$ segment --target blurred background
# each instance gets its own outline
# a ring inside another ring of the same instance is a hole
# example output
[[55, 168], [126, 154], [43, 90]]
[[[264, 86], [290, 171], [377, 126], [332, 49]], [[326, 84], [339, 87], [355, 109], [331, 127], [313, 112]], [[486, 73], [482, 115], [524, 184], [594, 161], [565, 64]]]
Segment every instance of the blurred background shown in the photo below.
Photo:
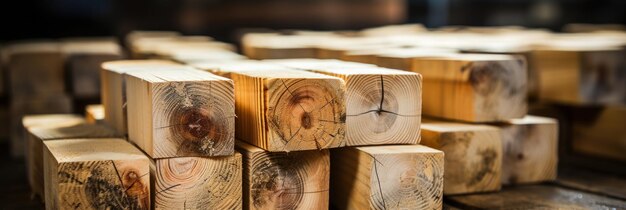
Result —
[[243, 29], [259, 29], [263, 28], [282, 29], [350, 30], [383, 25], [403, 23], [421, 23], [428, 27], [438, 27], [448, 25], [492, 26], [515, 25], [546, 28], [559, 31], [568, 23], [613, 23], [622, 24], [626, 23], [626, 1], [616, 0], [227, 0], [136, 0], [132, 1], [114, 0], [22, 0], [3, 5], [0, 9], [0, 23], [4, 29], [0, 36], [0, 40], [7, 40], [33, 38], [53, 38], [73, 36], [103, 36], [116, 35], [121, 36], [132, 30], [173, 30], [188, 34], [198, 34], [209, 35], [224, 41], [236, 41]]

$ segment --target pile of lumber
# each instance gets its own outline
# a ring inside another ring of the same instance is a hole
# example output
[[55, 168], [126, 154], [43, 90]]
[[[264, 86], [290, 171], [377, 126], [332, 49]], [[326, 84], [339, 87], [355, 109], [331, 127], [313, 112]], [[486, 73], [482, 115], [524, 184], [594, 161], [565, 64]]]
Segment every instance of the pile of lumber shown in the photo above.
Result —
[[[196, 62], [191, 65], [203, 70], [230, 77], [235, 83], [237, 126], [238, 149], [244, 156], [244, 206], [251, 209], [277, 208], [298, 209], [327, 209], [329, 205], [341, 208], [359, 209], [364, 208], [384, 209], [389, 208], [417, 208], [436, 209], [442, 207], [443, 177], [443, 152], [417, 144], [420, 140], [422, 76], [416, 73], [379, 67], [374, 65], [334, 60], [300, 59], [226, 62]], [[284, 183], [279, 187], [271, 177], [276, 177]], [[288, 195], [275, 194], [284, 190]]]
[[[7, 51], [11, 81], [12, 112], [30, 114], [22, 119], [16, 132], [24, 136], [28, 179], [33, 194], [42, 199], [48, 209], [84, 208], [155, 209], [357, 209], [442, 209], [444, 196], [455, 203], [472, 203], [464, 195], [499, 191], [488, 199], [541, 187], [527, 185], [554, 181], [557, 175], [559, 136], [564, 123], [553, 118], [529, 115], [538, 111], [528, 101], [537, 100], [566, 107], [566, 131], [572, 133], [572, 151], [625, 162], [621, 123], [625, 119], [623, 105], [626, 97], [623, 78], [624, 36], [613, 33], [557, 35], [545, 31], [511, 27], [495, 28], [447, 27], [429, 31], [418, 25], [400, 25], [350, 32], [310, 32], [248, 34], [242, 40], [245, 56], [237, 54], [233, 46], [205, 36], [186, 36], [172, 31], [139, 31], [129, 34], [124, 42], [134, 60], [118, 60], [111, 45], [91, 40], [67, 40], [73, 44], [45, 43], [15, 45]], [[102, 104], [90, 105], [84, 110], [86, 117], [70, 114], [31, 115], [30, 107], [52, 112], [62, 95], [92, 96], [98, 90]], [[78, 78], [97, 78], [99, 82], [91, 84], [65, 83], [64, 65]], [[19, 80], [44, 68], [49, 77]], [[16, 89], [34, 97], [20, 101]], [[99, 75], [89, 71], [94, 64], [99, 70]], [[511, 190], [505, 185], [526, 185]]]
[[[448, 195], [474, 193], [500, 190], [502, 185], [531, 184], [554, 180], [557, 174], [558, 144], [558, 125], [555, 119], [528, 115], [529, 81], [537, 82], [536, 73], [529, 73], [529, 60], [538, 50], [539, 42], [524, 41], [529, 37], [547, 41], [556, 38], [547, 31], [514, 28], [500, 29], [477, 28], [449, 29], [444, 28], [434, 31], [425, 31], [402, 33], [391, 33], [374, 36], [358, 32], [356, 36], [336, 33], [298, 35], [264, 34], [251, 34], [243, 38], [244, 52], [252, 58], [301, 58], [282, 60], [267, 60], [286, 66], [343, 77], [348, 82], [359, 74], [350, 72], [370, 68], [383, 75], [381, 68], [397, 69], [419, 74], [423, 109], [416, 115], [428, 117], [421, 123], [421, 144], [445, 152], [443, 194]], [[371, 64], [376, 66], [341, 66], [339, 61], [311, 64], [312, 58], [329, 58]], [[372, 118], [356, 120], [361, 124], [357, 129], [364, 129]], [[374, 102], [367, 94], [357, 94], [361, 101], [367, 100], [366, 104]], [[365, 90], [375, 92], [376, 81], [365, 83], [374, 86]], [[373, 106], [372, 112], [380, 112], [381, 106]], [[352, 113], [348, 105], [348, 120]], [[406, 92], [408, 81], [401, 90]], [[347, 125], [347, 137], [351, 127]], [[532, 59], [533, 69], [536, 62]], [[367, 137], [376, 137], [369, 133]]]

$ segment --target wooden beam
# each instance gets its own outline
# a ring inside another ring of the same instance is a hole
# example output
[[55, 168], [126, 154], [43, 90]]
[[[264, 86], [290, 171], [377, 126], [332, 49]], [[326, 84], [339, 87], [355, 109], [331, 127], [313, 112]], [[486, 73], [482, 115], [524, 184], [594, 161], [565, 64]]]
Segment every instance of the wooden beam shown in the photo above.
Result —
[[25, 118], [23, 121], [30, 123], [34, 121], [41, 121], [54, 122], [54, 124], [49, 124], [37, 126], [29, 126], [28, 129], [26, 157], [27, 174], [29, 179], [29, 183], [34, 194], [39, 196], [43, 201], [44, 195], [43, 158], [44, 142], [49, 141], [63, 139], [91, 139], [120, 137], [115, 131], [107, 127], [100, 125], [87, 124], [82, 120], [77, 120], [71, 115], [67, 116], [67, 120], [62, 120], [60, 115], [54, 115], [49, 119], [42, 119], [44, 116], [33, 118]]
[[497, 125], [501, 130], [503, 145], [502, 176], [502, 184], [520, 184], [535, 183], [555, 180], [557, 175], [558, 147], [558, 124], [555, 119], [528, 115], [523, 118], [510, 120]]
[[101, 63], [109, 61], [122, 59], [122, 52], [115, 40], [111, 39], [98, 40], [84, 39], [70, 39], [61, 43], [61, 50], [66, 58], [65, 66], [70, 79], [71, 91], [73, 96], [80, 98], [97, 98], [100, 94], [100, 79], [99, 72]]
[[50, 94], [59, 94], [64, 93], [65, 89], [64, 59], [59, 42], [25, 42], [17, 44], [10, 45], [7, 51], [8, 55], [8, 78], [11, 95], [16, 96]]
[[136, 144], [152, 158], [161, 158], [191, 156], [221, 156], [232, 155], [234, 151], [235, 108], [233, 84], [232, 80], [188, 67], [182, 66], [165, 66], [157, 68], [144, 68], [149, 71], [137, 71], [127, 72], [125, 76], [127, 97], [129, 139]]
[[9, 123], [10, 131], [10, 137], [11, 155], [15, 158], [23, 158], [26, 150], [26, 144], [25, 131], [21, 121], [23, 116], [38, 114], [49, 114], [72, 113], [72, 105], [71, 98], [64, 94], [50, 94], [48, 95], [43, 95], [38, 97], [26, 96], [12, 97], [10, 104], [9, 111], [10, 119]]
[[331, 152], [331, 204], [338, 209], [442, 209], [444, 178], [444, 152], [419, 145], [395, 145], [389, 146], [355, 147], [336, 149]]
[[189, 65], [199, 69], [207, 71], [220, 76], [226, 77], [232, 79], [232, 72], [257, 71], [276, 71], [283, 70], [288, 71], [293, 69], [288, 68], [262, 61], [254, 60], [228, 60], [226, 61], [202, 61], [190, 63]]
[[502, 159], [503, 155], [502, 150], [502, 143], [500, 131], [497, 127], [484, 125], [450, 122], [427, 119], [423, 119], [422, 124], [422, 139], [421, 144], [445, 152], [444, 187], [443, 191], [445, 195], [497, 191], [501, 189]]
[[339, 78], [303, 71], [285, 69], [281, 66], [278, 70], [252, 71], [241, 71], [230, 73], [235, 83], [236, 96], [237, 130], [247, 132], [237, 132], [237, 138], [269, 151], [294, 151], [333, 148], [345, 145], [345, 120], [346, 116], [345, 99], [345, 82]]
[[330, 155], [328, 150], [288, 152], [268, 152], [262, 149], [239, 141], [236, 146], [243, 156], [243, 205], [244, 209], [292, 209], [296, 210], [307, 209], [328, 209], [329, 201]]
[[150, 209], [150, 178], [149, 173], [150, 161], [142, 152], [123, 139], [103, 139], [96, 141], [88, 139], [62, 140], [45, 142], [44, 162], [46, 209], [71, 209], [75, 208], [92, 209], [112, 208], [119, 209]]
[[274, 33], [254, 33], [252, 34], [246, 34], [242, 39], [242, 43], [244, 55], [252, 59], [273, 59], [296, 58], [316, 58], [317, 54], [316, 43], [326, 37], [322, 36], [286, 35]]
[[346, 146], [396, 144], [419, 144], [420, 134], [421, 104], [421, 75], [411, 72], [376, 67], [372, 65], [332, 60], [318, 60], [286, 59], [268, 61], [293, 68], [311, 71], [341, 78], [346, 82]]
[[527, 94], [526, 77], [526, 64], [524, 58], [507, 55], [475, 54], [450, 54], [430, 56], [405, 54], [393, 55], [377, 56], [377, 62], [381, 66], [413, 71], [419, 73], [424, 77], [423, 90], [423, 114], [429, 116], [471, 122], [491, 122], [523, 117], [527, 111], [526, 98]]
[[104, 121], [119, 132], [123, 134], [127, 134], [126, 89], [126, 83], [124, 79], [124, 74], [131, 71], [138, 71], [147, 68], [156, 68], [162, 66], [180, 65], [170, 61], [158, 60], [124, 60], [122, 61], [111, 61], [103, 63], [101, 66], [100, 76], [101, 80], [101, 101], [104, 107], [105, 113]]
[[531, 53], [533, 64], [539, 74], [539, 100], [571, 104], [626, 104], [626, 77], [623, 72], [626, 71], [626, 50], [622, 47], [624, 43], [612, 43], [610, 39], [603, 40], [601, 35], [586, 35], [555, 37]]
[[152, 159], [152, 179], [154, 191], [153, 197], [155, 209], [242, 209], [242, 157], [240, 153], [236, 152], [233, 156], [217, 157], [184, 157], [157, 159]]
[[104, 120], [105, 116], [104, 107], [102, 104], [90, 104], [92, 105], [87, 105], [85, 111], [85, 118], [88, 123], [95, 124], [104, 124]]

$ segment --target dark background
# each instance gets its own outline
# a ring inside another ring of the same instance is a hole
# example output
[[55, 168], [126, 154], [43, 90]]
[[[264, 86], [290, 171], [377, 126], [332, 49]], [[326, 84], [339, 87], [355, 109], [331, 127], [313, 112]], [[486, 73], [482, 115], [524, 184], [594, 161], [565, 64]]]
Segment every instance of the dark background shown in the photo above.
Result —
[[495, 26], [502, 25], [516, 25], [547, 28], [558, 31], [567, 23], [626, 23], [626, 1], [620, 0], [87, 0], [21, 0], [5, 2], [0, 7], [0, 24], [2, 28], [0, 35], [0, 42], [21, 39], [54, 38], [73, 36], [106, 36], [115, 35], [120, 37], [131, 30], [176, 30], [188, 34], [199, 34], [210, 35], [224, 41], [235, 41], [241, 32], [261, 28], [284, 29], [310, 29], [323, 30], [354, 29], [398, 23], [421, 23], [429, 27], [449, 25]]

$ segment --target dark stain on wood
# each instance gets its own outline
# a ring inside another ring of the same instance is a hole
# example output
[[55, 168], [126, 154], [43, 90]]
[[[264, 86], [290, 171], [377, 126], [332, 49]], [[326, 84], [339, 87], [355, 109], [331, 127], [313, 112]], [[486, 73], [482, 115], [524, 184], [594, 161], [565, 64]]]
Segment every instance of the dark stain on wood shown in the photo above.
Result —
[[184, 155], [210, 155], [217, 151], [221, 150], [221, 148], [226, 142], [229, 137], [228, 132], [224, 124], [225, 120], [220, 120], [220, 118], [216, 117], [213, 112], [199, 107], [194, 106], [180, 111], [176, 111], [172, 116], [170, 123], [177, 126], [172, 126], [173, 133], [178, 135], [182, 138], [178, 140], [179, 145], [178, 153]]
[[[138, 190], [134, 189], [130, 191], [125, 189], [123, 182], [119, 178], [112, 162], [100, 162], [94, 163], [80, 162], [78, 163], [64, 164], [60, 171], [65, 173], [59, 173], [59, 181], [61, 184], [66, 183], [69, 191], [62, 193], [77, 193], [79, 192], [74, 190], [82, 188], [85, 193], [87, 202], [79, 205], [88, 206], [95, 209], [147, 209], [149, 204], [149, 193], [142, 183], [133, 185], [143, 189]], [[132, 178], [134, 172], [127, 172], [127, 178]], [[76, 182], [81, 178], [76, 176], [84, 176], [84, 182]], [[87, 171], [88, 175], [82, 175]], [[81, 196], [79, 193], [73, 196]], [[139, 178], [141, 176], [136, 176], [135, 179]]]
[[477, 166], [471, 168], [476, 168], [478, 169], [474, 174], [471, 179], [469, 183], [469, 185], [473, 185], [482, 182], [487, 175], [493, 173], [492, 169], [494, 166], [498, 155], [496, 151], [490, 148], [481, 151], [480, 150], [478, 155], [481, 157], [481, 160]]
[[310, 129], [312, 126], [312, 116], [307, 112], [306, 112], [302, 114], [301, 119], [301, 123], [302, 127], [306, 129]]

